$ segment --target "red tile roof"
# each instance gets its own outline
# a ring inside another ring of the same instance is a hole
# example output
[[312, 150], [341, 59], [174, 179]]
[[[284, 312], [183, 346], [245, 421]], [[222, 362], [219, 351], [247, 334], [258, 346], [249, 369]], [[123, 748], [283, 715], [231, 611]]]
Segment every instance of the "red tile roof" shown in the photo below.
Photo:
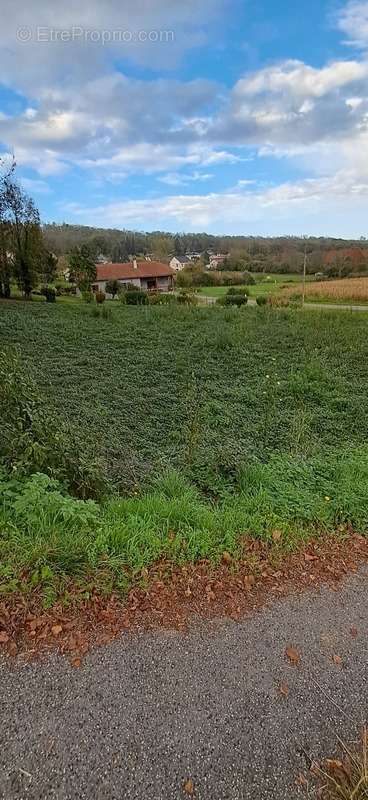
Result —
[[115, 279], [118, 280], [128, 280], [138, 278], [166, 277], [175, 275], [175, 271], [166, 264], [156, 261], [138, 261], [135, 269], [133, 262], [96, 264], [97, 276], [97, 281], [102, 281]]

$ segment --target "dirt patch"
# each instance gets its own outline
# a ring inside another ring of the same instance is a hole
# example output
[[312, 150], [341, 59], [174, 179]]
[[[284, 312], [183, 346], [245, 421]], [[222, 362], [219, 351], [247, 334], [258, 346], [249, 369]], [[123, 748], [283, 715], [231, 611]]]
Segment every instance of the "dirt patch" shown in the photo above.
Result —
[[60, 602], [45, 612], [40, 594], [36, 591], [29, 596], [13, 595], [0, 603], [0, 648], [9, 655], [28, 660], [43, 652], [57, 649], [69, 656], [74, 666], [79, 666], [82, 658], [91, 647], [107, 644], [126, 630], [166, 627], [184, 630], [193, 618], [211, 619], [217, 617], [228, 617], [236, 621], [278, 598], [328, 584], [337, 590], [339, 581], [368, 561], [368, 539], [352, 534], [342, 540], [330, 537], [312, 541], [288, 555], [278, 544], [267, 545], [256, 540], [245, 540], [242, 560], [235, 562], [228, 553], [224, 553], [221, 564], [217, 566], [205, 561], [177, 567], [165, 562], [157, 564], [150, 570], [144, 570], [138, 578], [139, 583], [123, 600], [115, 595], [104, 597], [92, 591], [88, 600], [82, 599], [80, 591], [71, 584], [68, 588], [69, 604], [67, 608]]

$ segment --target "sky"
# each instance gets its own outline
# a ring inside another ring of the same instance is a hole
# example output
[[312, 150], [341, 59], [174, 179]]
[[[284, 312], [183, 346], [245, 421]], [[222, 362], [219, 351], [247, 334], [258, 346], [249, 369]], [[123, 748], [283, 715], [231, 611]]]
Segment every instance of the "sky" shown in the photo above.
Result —
[[294, 0], [91, 0], [64, 0], [59, 4], [44, 0], [15, 4], [13, 0], [2, 0], [2, 24], [0, 32], [0, 154], [14, 153], [21, 183], [37, 202], [44, 222], [65, 222], [106, 227], [174, 231], [205, 231], [218, 234], [368, 236], [368, 0], [341, 3], [312, 0], [302, 5]]

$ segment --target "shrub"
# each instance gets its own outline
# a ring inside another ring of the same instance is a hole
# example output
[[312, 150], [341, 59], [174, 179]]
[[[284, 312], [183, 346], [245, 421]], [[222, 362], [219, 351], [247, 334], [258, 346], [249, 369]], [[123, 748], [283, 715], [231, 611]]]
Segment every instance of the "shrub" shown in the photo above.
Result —
[[256, 297], [256, 302], [258, 306], [264, 306], [267, 304], [267, 300], [266, 296], [262, 295], [260, 295]]
[[94, 298], [94, 296], [92, 292], [90, 291], [83, 291], [82, 294], [82, 298], [85, 302], [89, 304], [93, 302]]
[[112, 299], [113, 299], [120, 293], [121, 289], [121, 285], [118, 280], [114, 279], [112, 279], [106, 282], [106, 291], [107, 293], [112, 295]]
[[52, 303], [56, 301], [56, 291], [54, 288], [47, 286], [43, 286], [40, 293], [45, 297], [46, 301], [47, 302]]
[[247, 295], [239, 294], [227, 294], [224, 299], [224, 304], [227, 305], [232, 305], [241, 306], [246, 304], [248, 300], [248, 299]]
[[145, 291], [135, 288], [137, 289], [131, 289], [125, 292], [125, 300], [126, 304], [131, 305], [147, 305], [148, 301], [147, 293]]
[[102, 291], [98, 291], [97, 293], [96, 291], [95, 298], [96, 302], [98, 305], [102, 305], [104, 303], [106, 298], [106, 294]]
[[16, 477], [27, 476], [35, 472], [42, 472], [67, 484], [79, 497], [96, 497], [106, 488], [101, 466], [92, 453], [81, 444], [66, 424], [61, 422], [49, 409], [41, 396], [33, 379], [23, 367], [18, 355], [4, 350], [0, 355], [0, 463]]
[[76, 286], [72, 285], [65, 286], [62, 284], [55, 284], [56, 292], [58, 296], [62, 296], [63, 295], [68, 296], [77, 294], [76, 293]]
[[184, 291], [182, 290], [177, 297], [177, 299], [178, 303], [186, 305], [196, 305], [198, 301], [197, 298], [193, 292], [188, 291]]
[[166, 305], [173, 304], [177, 302], [177, 297], [173, 294], [164, 293], [156, 292], [150, 292], [148, 295], [148, 303], [151, 305]]
[[226, 294], [229, 295], [238, 295], [247, 296], [248, 294], [247, 290], [243, 287], [234, 286], [229, 289], [228, 290]]

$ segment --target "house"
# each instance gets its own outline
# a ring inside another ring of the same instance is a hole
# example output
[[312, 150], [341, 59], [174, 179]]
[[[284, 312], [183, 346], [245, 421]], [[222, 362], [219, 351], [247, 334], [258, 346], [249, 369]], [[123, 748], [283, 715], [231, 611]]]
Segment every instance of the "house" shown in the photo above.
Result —
[[218, 266], [225, 261], [228, 256], [225, 254], [218, 254], [214, 255], [210, 255], [209, 258], [209, 268], [212, 269], [217, 269]]
[[173, 289], [173, 280], [174, 272], [168, 265], [155, 261], [134, 261], [123, 263], [115, 263], [97, 264], [96, 269], [97, 275], [91, 290], [95, 293], [99, 291], [106, 293], [106, 282], [113, 280], [117, 280], [122, 286], [127, 285], [132, 285], [140, 289], [151, 291], [159, 291], [166, 292]]
[[170, 261], [170, 266], [173, 270], [178, 271], [182, 270], [183, 268], [189, 264], [190, 264], [191, 259], [187, 256], [174, 256]]

